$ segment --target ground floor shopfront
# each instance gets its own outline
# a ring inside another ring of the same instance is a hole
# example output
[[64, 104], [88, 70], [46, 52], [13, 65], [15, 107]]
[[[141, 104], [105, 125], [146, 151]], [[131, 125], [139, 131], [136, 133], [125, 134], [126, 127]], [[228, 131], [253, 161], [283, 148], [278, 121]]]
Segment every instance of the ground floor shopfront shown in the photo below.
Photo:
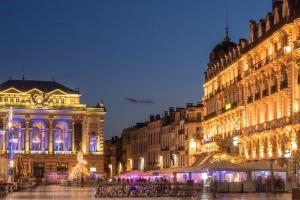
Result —
[[[56, 155], [15, 155], [15, 158], [13, 159], [14, 167], [21, 167], [21, 174], [24, 176], [32, 176], [36, 178], [57, 179], [61, 179], [65, 178], [72, 169], [76, 166], [77, 162], [77, 155]], [[104, 175], [104, 163], [102, 155], [85, 155], [84, 158], [87, 164], [86, 166], [90, 171], [93, 174], [100, 176], [100, 177]], [[0, 155], [0, 178], [6, 180], [8, 177], [8, 170], [10, 162], [9, 162], [7, 153]]]

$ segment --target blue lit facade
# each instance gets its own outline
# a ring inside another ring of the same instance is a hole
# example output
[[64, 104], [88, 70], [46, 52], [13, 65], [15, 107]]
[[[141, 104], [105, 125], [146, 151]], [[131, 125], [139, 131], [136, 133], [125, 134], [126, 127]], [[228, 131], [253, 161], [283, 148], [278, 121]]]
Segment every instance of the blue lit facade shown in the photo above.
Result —
[[[103, 129], [105, 109], [101, 102], [95, 107], [88, 107], [84, 104], [80, 103], [80, 95], [78, 90], [73, 90], [53, 81], [39, 81], [11, 80], [0, 84], [0, 125], [0, 162], [5, 160], [9, 155], [21, 155], [24, 163], [24, 175], [30, 174], [37, 177], [42, 175], [46, 178], [47, 174], [51, 172], [62, 171], [70, 171], [77, 162], [76, 157], [77, 152], [81, 151], [84, 155], [89, 167], [96, 169], [98, 174], [103, 174]], [[8, 128], [8, 114], [10, 106], [12, 107], [14, 116], [11, 125], [11, 129]], [[6, 172], [0, 169], [0, 178], [6, 176]], [[64, 166], [63, 170], [60, 166]]]

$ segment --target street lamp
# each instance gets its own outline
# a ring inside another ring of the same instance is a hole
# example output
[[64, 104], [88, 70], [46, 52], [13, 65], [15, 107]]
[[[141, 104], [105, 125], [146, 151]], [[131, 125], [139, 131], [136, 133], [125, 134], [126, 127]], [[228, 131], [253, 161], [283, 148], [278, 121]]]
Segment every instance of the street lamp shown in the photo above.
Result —
[[161, 170], [163, 167], [163, 156], [161, 154], [159, 157], [159, 163]]
[[174, 152], [172, 155], [174, 163], [174, 167], [176, 167], [177, 163], [177, 156]]
[[112, 179], [113, 174], [112, 169], [112, 164], [109, 164], [108, 167], [110, 171], [110, 176]]
[[143, 171], [144, 169], [144, 158], [142, 156], [140, 159], [140, 170]]

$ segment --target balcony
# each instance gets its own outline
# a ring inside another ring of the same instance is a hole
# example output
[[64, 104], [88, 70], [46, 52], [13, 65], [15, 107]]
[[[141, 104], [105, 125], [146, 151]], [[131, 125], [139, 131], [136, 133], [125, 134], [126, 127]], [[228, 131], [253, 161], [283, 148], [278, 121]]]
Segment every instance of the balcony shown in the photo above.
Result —
[[167, 146], [165, 147], [161, 147], [161, 151], [169, 151], [169, 147]]
[[[243, 131], [244, 134], [249, 134], [253, 133], [260, 132], [267, 130], [278, 128], [282, 127], [291, 123], [291, 118], [289, 117], [281, 117], [283, 118], [276, 119], [259, 124], [247, 127], [244, 128]], [[299, 116], [297, 119], [300, 121], [300, 113]], [[295, 120], [293, 117], [293, 121]]]
[[184, 121], [187, 122], [201, 122], [201, 118], [188, 118]]
[[184, 146], [180, 146], [176, 149], [179, 151], [184, 151], [185, 149], [185, 147]]
[[206, 121], [207, 120], [210, 119], [216, 116], [216, 112], [213, 112], [209, 114], [204, 117]]

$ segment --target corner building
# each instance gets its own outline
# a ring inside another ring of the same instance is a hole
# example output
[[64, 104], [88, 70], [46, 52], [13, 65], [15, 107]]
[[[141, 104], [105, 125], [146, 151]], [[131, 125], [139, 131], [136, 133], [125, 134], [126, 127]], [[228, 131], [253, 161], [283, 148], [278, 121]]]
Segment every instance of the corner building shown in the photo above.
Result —
[[232, 42], [227, 34], [224, 40], [214, 48], [210, 54], [209, 63], [205, 73], [204, 93], [203, 102], [205, 107], [204, 136], [201, 152], [223, 152], [243, 155], [247, 161], [256, 160], [275, 160], [279, 164], [286, 166], [290, 176], [295, 182], [299, 169], [300, 127], [300, 90], [299, 86], [300, 82], [300, 0], [273, 0], [272, 11], [263, 19], [258, 22], [250, 21], [249, 39], [240, 39], [238, 44]]
[[[77, 152], [80, 151], [84, 154], [84, 158], [87, 162], [87, 167], [93, 172], [99, 175], [103, 175], [104, 171], [103, 154], [103, 129], [105, 110], [104, 106], [101, 102], [95, 107], [88, 107], [80, 102], [80, 95], [79, 90], [73, 90], [54, 81], [13, 80], [8, 80], [0, 85], [0, 114], [1, 118], [0, 123], [0, 166], [0, 178], [7, 178], [8, 168], [8, 157], [14, 157], [14, 159], [21, 157], [23, 162], [23, 176], [33, 175], [38, 178], [46, 178], [49, 173], [58, 172], [69, 172], [77, 163]], [[9, 130], [9, 116], [10, 108], [12, 108], [12, 114], [11, 127]]]

